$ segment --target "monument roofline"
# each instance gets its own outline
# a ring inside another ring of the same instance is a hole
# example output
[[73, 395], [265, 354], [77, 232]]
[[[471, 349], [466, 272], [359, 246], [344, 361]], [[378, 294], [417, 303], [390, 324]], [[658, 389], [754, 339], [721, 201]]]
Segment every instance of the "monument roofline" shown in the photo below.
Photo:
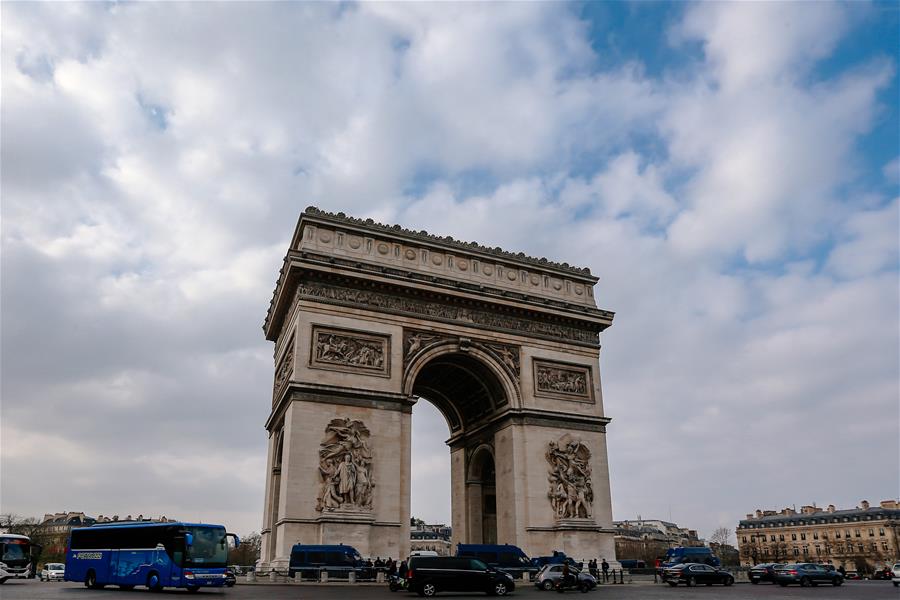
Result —
[[445, 247], [489, 256], [495, 260], [502, 260], [538, 268], [543, 270], [558, 271], [570, 277], [575, 276], [595, 284], [600, 280], [592, 275], [590, 269], [553, 261], [543, 257], [539, 258], [529, 256], [521, 252], [517, 253], [504, 250], [499, 247], [488, 247], [475, 242], [468, 242], [454, 239], [450, 236], [438, 236], [424, 230], [414, 231], [398, 225], [388, 225], [377, 222], [370, 218], [364, 219], [347, 216], [343, 212], [333, 213], [310, 206], [299, 217], [290, 248], [297, 248], [301, 235], [303, 222], [312, 218], [324, 220], [333, 223], [365, 229], [374, 232], [408, 239], [420, 243]]

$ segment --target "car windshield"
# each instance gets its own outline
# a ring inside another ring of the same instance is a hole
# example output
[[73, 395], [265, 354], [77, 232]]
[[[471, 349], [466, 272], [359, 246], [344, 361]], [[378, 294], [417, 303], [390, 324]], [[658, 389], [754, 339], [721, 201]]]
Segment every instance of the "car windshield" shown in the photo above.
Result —
[[193, 526], [185, 530], [193, 536], [192, 545], [186, 548], [185, 559], [185, 565], [213, 567], [224, 567], [227, 559], [227, 546], [224, 527], [213, 527]]
[[63, 564], [55, 563], [51, 563], [53, 564], [49, 564], [45, 567], [49, 570], [61, 570], [65, 569]]

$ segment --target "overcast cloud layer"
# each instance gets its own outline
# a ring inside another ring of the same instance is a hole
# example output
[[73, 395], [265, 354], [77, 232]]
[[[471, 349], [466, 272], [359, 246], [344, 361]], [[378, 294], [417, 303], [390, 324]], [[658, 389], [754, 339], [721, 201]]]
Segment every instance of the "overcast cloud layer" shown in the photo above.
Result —
[[[2, 25], [2, 511], [33, 515], [63, 510], [122, 515], [139, 513], [223, 522], [242, 534], [260, 528], [273, 351], [259, 329], [297, 216], [307, 204], [590, 267], [598, 275], [597, 302], [618, 315], [603, 339], [601, 359], [615, 518], [670, 518], [707, 534], [753, 510], [814, 502], [846, 506], [898, 496], [900, 366], [898, 309], [897, 4], [779, 3], [695, 5], [523, 3], [490, 4], [4, 3]], [[434, 410], [416, 408], [413, 513], [434, 522], [450, 519], [445, 425]], [[793, 459], [812, 460], [823, 469], [782, 469]]]

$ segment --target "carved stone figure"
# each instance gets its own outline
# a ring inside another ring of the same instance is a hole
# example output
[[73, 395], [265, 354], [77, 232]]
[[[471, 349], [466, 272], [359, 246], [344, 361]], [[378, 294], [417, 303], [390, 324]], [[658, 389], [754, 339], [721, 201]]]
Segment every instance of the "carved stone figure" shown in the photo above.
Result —
[[293, 349], [293, 337], [287, 344], [287, 349], [283, 357], [276, 370], [274, 385], [274, 390], [277, 391], [287, 379], [293, 368], [293, 358], [294, 354]]
[[371, 510], [374, 484], [372, 476], [372, 455], [369, 443], [370, 432], [361, 421], [346, 418], [332, 420], [326, 428], [326, 435], [319, 451], [320, 463], [319, 470], [322, 482], [316, 510], [320, 511], [349, 510]]
[[567, 434], [558, 442], [550, 442], [545, 456], [550, 466], [548, 478], [549, 486], [548, 498], [557, 519], [591, 518], [591, 507], [593, 500], [590, 460], [591, 454], [586, 445], [579, 440], [572, 440]]
[[538, 391], [576, 395], [589, 397], [588, 375], [586, 370], [571, 369], [543, 364], [536, 364], [536, 382]]
[[380, 341], [372, 341], [348, 335], [344, 335], [327, 332], [317, 332], [315, 351], [315, 361], [348, 366], [356, 366], [377, 369], [382, 369], [384, 365], [384, 343]]

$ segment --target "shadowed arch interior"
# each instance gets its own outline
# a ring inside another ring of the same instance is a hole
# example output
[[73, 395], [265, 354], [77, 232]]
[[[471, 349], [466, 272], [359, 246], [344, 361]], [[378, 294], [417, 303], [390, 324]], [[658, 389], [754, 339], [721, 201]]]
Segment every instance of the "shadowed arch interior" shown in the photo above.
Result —
[[413, 395], [431, 401], [444, 415], [453, 434], [472, 427], [485, 417], [492, 414], [501, 406], [505, 405], [507, 401], [502, 385], [494, 373], [478, 359], [461, 352], [437, 356], [427, 363], [417, 374], [413, 387]]

